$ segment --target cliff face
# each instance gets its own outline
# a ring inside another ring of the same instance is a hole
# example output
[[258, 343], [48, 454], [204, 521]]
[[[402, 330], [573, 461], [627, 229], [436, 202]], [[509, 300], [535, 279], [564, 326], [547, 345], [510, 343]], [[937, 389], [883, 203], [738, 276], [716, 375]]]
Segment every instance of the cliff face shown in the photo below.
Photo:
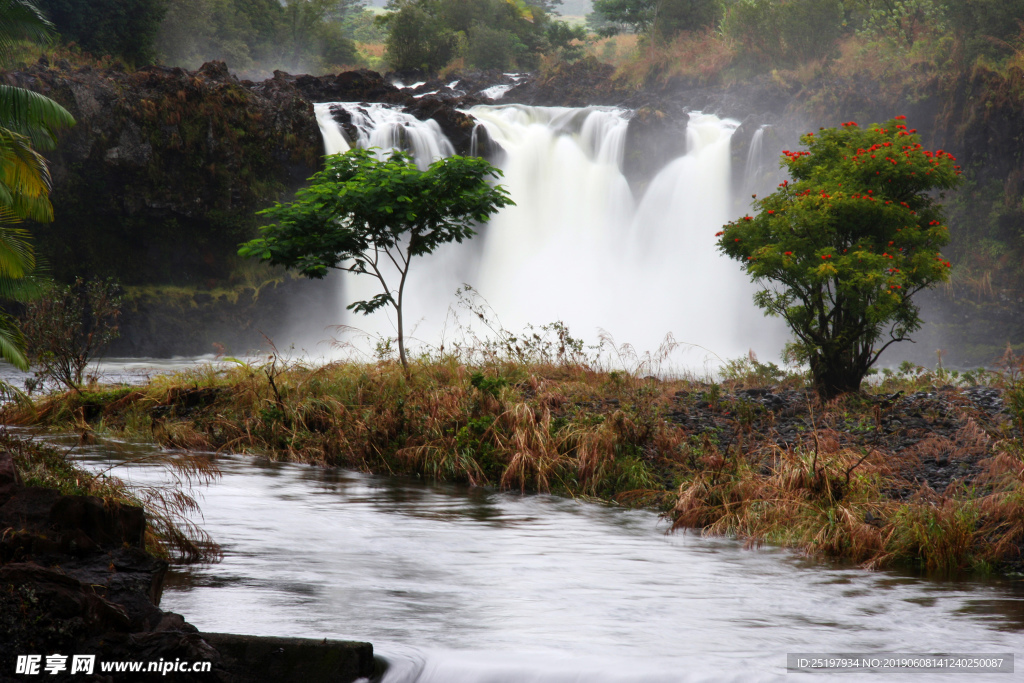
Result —
[[65, 282], [77, 275], [115, 275], [124, 285], [167, 284], [208, 287], [228, 285], [236, 260], [237, 243], [251, 237], [258, 222], [254, 212], [291, 193], [318, 169], [323, 146], [311, 103], [321, 101], [381, 101], [409, 105], [417, 116], [436, 119], [461, 150], [467, 150], [473, 123], [447, 103], [413, 99], [373, 72], [363, 71], [318, 78], [280, 73], [261, 83], [237, 80], [220, 61], [209, 63], [196, 71], [154, 66], [131, 72], [70, 67], [66, 62], [40, 62], [23, 71], [3, 74], [3, 82], [38, 91], [66, 106], [78, 122], [49, 157], [54, 183], [52, 195], [57, 220], [36, 230], [38, 251], [48, 259], [54, 277]]
[[132, 73], [84, 68], [73, 70], [61, 63], [54, 66], [38, 64], [23, 72], [7, 73], [4, 81], [44, 93], [69, 109], [78, 122], [50, 156], [56, 221], [36, 229], [38, 251], [49, 261], [53, 276], [66, 282], [76, 275], [111, 275], [128, 285], [147, 283], [201, 284], [224, 279], [234, 246], [249, 233], [252, 212], [276, 194], [312, 173], [319, 153], [319, 133], [309, 114], [309, 104], [290, 88], [274, 91], [271, 96], [256, 95], [232, 78], [222, 64], [209, 64], [195, 72], [151, 66]]

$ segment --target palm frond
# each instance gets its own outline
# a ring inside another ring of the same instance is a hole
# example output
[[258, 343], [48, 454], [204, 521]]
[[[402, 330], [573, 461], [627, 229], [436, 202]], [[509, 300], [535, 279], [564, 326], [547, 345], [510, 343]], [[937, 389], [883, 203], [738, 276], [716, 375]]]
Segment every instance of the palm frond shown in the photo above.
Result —
[[[37, 266], [35, 255], [30, 241], [31, 235], [27, 230], [12, 226], [20, 222], [20, 218], [10, 209], [5, 207], [0, 207], [0, 282], [4, 279], [20, 279], [25, 278], [34, 272]], [[4, 296], [0, 290], [0, 297]]]
[[41, 10], [30, 0], [0, 0], [0, 63], [6, 63], [10, 58], [18, 41], [25, 39], [35, 42], [46, 42], [53, 34], [54, 27], [45, 17]]
[[24, 351], [26, 346], [24, 337], [15, 320], [9, 315], [0, 313], [0, 358], [7, 361], [22, 371], [28, 371], [29, 363]]
[[26, 136], [0, 127], [0, 207], [7, 207], [17, 216], [41, 222], [48, 222], [52, 220], [52, 207], [48, 198], [50, 186], [50, 174], [44, 158], [32, 148], [30, 141]]
[[41, 150], [51, 150], [55, 148], [57, 131], [74, 125], [75, 121], [72, 115], [63, 107], [53, 100], [33, 91], [8, 85], [0, 85], [0, 126], [29, 138], [34, 148]]

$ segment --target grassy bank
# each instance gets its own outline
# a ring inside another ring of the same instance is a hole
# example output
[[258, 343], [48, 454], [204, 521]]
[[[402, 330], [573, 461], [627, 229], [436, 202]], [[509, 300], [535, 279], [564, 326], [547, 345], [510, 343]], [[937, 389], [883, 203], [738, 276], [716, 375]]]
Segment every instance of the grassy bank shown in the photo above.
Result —
[[582, 364], [499, 362], [468, 366], [453, 359], [418, 362], [407, 376], [395, 362], [309, 366], [272, 359], [264, 365], [210, 366], [155, 380], [143, 387], [96, 387], [6, 408], [5, 421], [78, 432], [85, 440], [101, 436], [154, 441], [171, 448], [260, 454], [275, 459], [530, 491], [546, 491], [661, 509], [679, 526], [801, 548], [813, 554], [849, 559], [872, 567], [911, 566], [942, 575], [978, 571], [1019, 571], [1024, 543], [1024, 449], [1021, 442], [1022, 388], [1019, 374], [960, 375], [908, 367], [884, 377], [866, 394], [845, 396], [824, 405], [803, 388], [805, 379], [752, 360], [732, 363], [720, 384], [689, 380], [662, 381], [636, 373], [594, 370]]
[[[182, 562], [209, 561], [219, 557], [219, 547], [197, 526], [189, 520], [188, 516], [199, 511], [197, 502], [186, 489], [161, 486], [132, 486], [109, 470], [93, 473], [74, 462], [68, 451], [0, 429], [0, 450], [10, 454], [20, 481], [26, 486], [53, 489], [66, 496], [95, 496], [107, 503], [114, 502], [144, 508], [147, 517], [146, 548], [150, 553], [168, 560]], [[210, 458], [159, 454], [151, 458], [154, 464], [167, 467], [177, 475], [177, 480], [186, 486], [191, 482], [209, 481], [218, 474]]]

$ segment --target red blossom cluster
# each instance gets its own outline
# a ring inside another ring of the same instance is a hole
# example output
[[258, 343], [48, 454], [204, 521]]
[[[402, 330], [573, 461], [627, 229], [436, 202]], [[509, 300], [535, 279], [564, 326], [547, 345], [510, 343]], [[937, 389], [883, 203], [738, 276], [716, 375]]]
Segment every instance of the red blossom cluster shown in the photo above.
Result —
[[858, 123], [851, 121], [847, 122], [846, 122], [839, 124], [843, 127], [857, 127]]

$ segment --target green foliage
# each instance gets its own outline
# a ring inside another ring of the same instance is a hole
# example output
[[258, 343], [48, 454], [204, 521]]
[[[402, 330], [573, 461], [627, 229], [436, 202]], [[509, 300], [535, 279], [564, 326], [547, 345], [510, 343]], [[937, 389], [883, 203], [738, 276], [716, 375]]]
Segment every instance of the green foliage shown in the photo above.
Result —
[[978, 56], [999, 57], [1004, 56], [1009, 52], [1007, 43], [1020, 33], [1022, 29], [1021, 23], [1024, 19], [1024, 0], [938, 0], [942, 6], [949, 25], [960, 40], [969, 64]]
[[[36, 259], [26, 231], [11, 226], [25, 219], [48, 223], [54, 217], [49, 197], [51, 179], [45, 158], [37, 150], [54, 150], [57, 132], [74, 124], [74, 120], [64, 108], [48, 98], [31, 91], [7, 85], [0, 85], [0, 298], [7, 300], [23, 300], [34, 294]], [[52, 28], [35, 5], [27, 0], [0, 0], [0, 60], [6, 61], [15, 42], [21, 39], [45, 40]], [[28, 368], [24, 338], [13, 319], [5, 313], [0, 313], [0, 357], [23, 370]]]
[[593, 12], [586, 20], [602, 35], [612, 35], [622, 30], [628, 30], [640, 34], [651, 34], [660, 39], [670, 39], [681, 32], [705, 29], [716, 24], [722, 13], [722, 0], [593, 0]]
[[376, 19], [377, 14], [365, 8], [347, 15], [342, 24], [343, 35], [352, 40], [365, 43], [384, 43], [388, 34]]
[[36, 376], [48, 379], [80, 392], [84, 372], [90, 362], [112, 341], [119, 336], [117, 325], [122, 303], [120, 287], [111, 280], [93, 280], [88, 282], [78, 279], [72, 286], [53, 285], [46, 295], [28, 303], [23, 318], [23, 327], [30, 358], [37, 367]]
[[1002, 369], [1000, 379], [1004, 392], [1003, 398], [1006, 409], [1020, 431], [1024, 435], [1024, 354], [1016, 354], [1009, 343], [999, 364]]
[[[241, 245], [239, 254], [296, 270], [307, 277], [322, 278], [333, 268], [376, 277], [384, 290], [368, 301], [356, 301], [348, 308], [366, 314], [389, 305], [396, 310], [400, 360], [407, 367], [403, 333], [402, 302], [407, 273], [413, 257], [429, 254], [444, 243], [460, 242], [475, 235], [474, 226], [487, 221], [496, 210], [512, 203], [503, 187], [491, 187], [486, 180], [499, 177], [502, 173], [481, 158], [455, 156], [433, 162], [426, 171], [419, 170], [411, 156], [397, 150], [381, 160], [370, 150], [355, 149], [345, 154], [328, 156], [324, 169], [312, 177], [309, 186], [299, 191], [293, 203], [278, 204], [259, 213], [275, 222], [260, 229], [261, 237]], [[387, 261], [399, 269], [400, 282], [394, 291], [388, 283]]]
[[749, 387], [771, 387], [781, 385], [800, 385], [806, 380], [802, 373], [788, 371], [771, 362], [761, 363], [751, 351], [748, 356], [728, 360], [720, 371], [723, 381], [731, 384]]
[[547, 41], [548, 17], [543, 8], [517, 0], [391, 0], [388, 5], [391, 12], [378, 18], [388, 31], [386, 43], [386, 60], [393, 69], [413, 68], [436, 71], [456, 59], [464, 59], [466, 66], [480, 68], [525, 69], [534, 68], [539, 62], [539, 55], [550, 47]]
[[82, 48], [94, 54], [118, 56], [135, 65], [151, 63], [155, 56], [154, 43], [167, 7], [166, 0], [41, 0], [40, 5], [54, 25], [64, 41], [77, 43]]
[[19, 41], [26, 40], [37, 43], [47, 43], [51, 38], [52, 24], [44, 17], [37, 4], [31, 0], [0, 0], [0, 63], [9, 63]]
[[224, 60], [233, 70], [261, 70], [265, 72], [278, 68], [285, 68], [294, 72], [313, 72], [336, 71], [340, 66], [358, 64], [350, 23], [365, 14], [361, 0], [296, 0], [283, 4], [273, 0], [169, 0], [167, 15], [160, 28], [157, 49], [163, 59], [173, 64], [193, 68], [212, 59]]
[[727, 9], [722, 24], [722, 33], [734, 42], [748, 63], [759, 68], [790, 66], [800, 61], [823, 58], [832, 53], [841, 34], [844, 20], [843, 4], [838, 0], [738, 0]]
[[918, 137], [900, 117], [862, 129], [852, 122], [800, 138], [809, 151], [784, 152], [783, 163], [795, 181], [784, 181], [775, 193], [753, 203], [759, 214], [734, 220], [719, 233], [719, 250], [742, 263], [751, 279], [766, 286], [754, 298], [767, 314], [783, 317], [797, 338], [791, 349], [797, 359], [809, 363], [816, 388], [826, 397], [858, 389], [865, 374], [884, 349], [894, 342], [905, 340], [921, 323], [912, 295], [948, 277], [949, 264], [938, 251], [949, 241], [941, 210], [931, 191], [955, 187], [959, 179], [954, 157], [941, 150], [934, 153], [923, 150]]
[[945, 32], [945, 14], [939, 0], [876, 0], [868, 3], [868, 11], [861, 29], [861, 34], [870, 40], [883, 40], [899, 48], [910, 49], [916, 41], [935, 32]]
[[499, 398], [500, 390], [508, 385], [508, 381], [503, 377], [492, 378], [486, 377], [483, 373], [477, 372], [470, 375], [470, 385], [484, 393], [491, 396], [496, 399]]
[[593, 11], [587, 18], [588, 23], [602, 35], [606, 36], [615, 34], [622, 30], [628, 30], [640, 34], [646, 33], [653, 22], [656, 4], [656, 0], [596, 0], [592, 3]]
[[566, 61], [575, 61], [582, 57], [584, 52], [583, 42], [587, 37], [586, 29], [581, 26], [574, 26], [562, 21], [551, 21], [547, 29], [547, 39], [551, 48], [558, 50], [560, 57]]

